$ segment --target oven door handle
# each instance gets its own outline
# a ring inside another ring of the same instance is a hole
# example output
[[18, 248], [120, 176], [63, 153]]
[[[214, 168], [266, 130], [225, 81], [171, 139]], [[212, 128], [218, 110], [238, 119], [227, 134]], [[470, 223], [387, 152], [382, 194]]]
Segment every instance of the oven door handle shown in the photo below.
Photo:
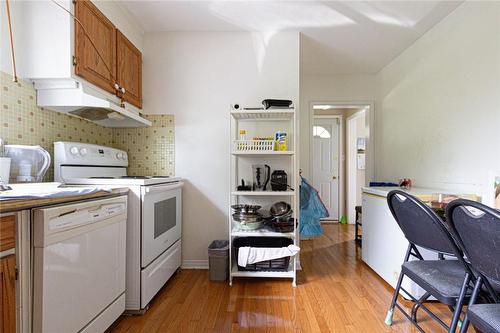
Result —
[[172, 190], [179, 188], [183, 186], [183, 182], [178, 182], [178, 183], [166, 185], [150, 186], [145, 187], [145, 192], [146, 194], [150, 194]]

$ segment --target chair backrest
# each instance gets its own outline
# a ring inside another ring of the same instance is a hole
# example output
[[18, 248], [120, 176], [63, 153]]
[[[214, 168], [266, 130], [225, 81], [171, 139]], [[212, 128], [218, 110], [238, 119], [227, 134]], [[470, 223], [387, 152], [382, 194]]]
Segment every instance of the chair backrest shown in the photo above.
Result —
[[469, 261], [472, 267], [497, 286], [500, 282], [500, 212], [483, 204], [474, 201], [462, 199], [458, 199], [453, 201], [446, 206], [446, 214], [447, 220], [456, 239]]
[[411, 243], [430, 250], [443, 253], [451, 254], [461, 258], [462, 253], [455, 243], [450, 233], [447, 229], [438, 215], [429, 207], [424, 203], [415, 197], [405, 192], [398, 190], [392, 190], [387, 197], [387, 201], [391, 212], [406, 238]]

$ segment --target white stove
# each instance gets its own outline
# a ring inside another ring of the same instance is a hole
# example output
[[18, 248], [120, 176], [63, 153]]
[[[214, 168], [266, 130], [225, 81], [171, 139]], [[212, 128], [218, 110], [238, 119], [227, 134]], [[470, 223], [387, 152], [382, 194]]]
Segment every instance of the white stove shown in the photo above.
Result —
[[158, 176], [127, 176], [128, 156], [125, 151], [109, 147], [76, 142], [54, 142], [55, 155], [54, 162], [55, 181], [64, 182], [69, 184], [90, 185], [138, 185], [142, 186], [176, 182], [180, 181], [180, 177]]
[[106, 188], [128, 187], [127, 244], [126, 309], [130, 312], [143, 312], [147, 307], [150, 301], [179, 267], [181, 263], [182, 188], [183, 184], [179, 177], [159, 176], [127, 176], [128, 156], [125, 151], [109, 147], [75, 142], [54, 142], [54, 169], [55, 181], [63, 182], [69, 185], [95, 185]]

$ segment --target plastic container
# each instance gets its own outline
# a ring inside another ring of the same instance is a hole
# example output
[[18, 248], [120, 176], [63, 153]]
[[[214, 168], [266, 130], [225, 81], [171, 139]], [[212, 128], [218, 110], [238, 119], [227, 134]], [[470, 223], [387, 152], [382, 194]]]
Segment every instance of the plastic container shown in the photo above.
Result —
[[210, 281], [226, 281], [228, 277], [229, 271], [229, 240], [215, 240], [208, 246], [209, 268], [209, 277]]
[[[235, 260], [237, 261], [239, 249], [240, 247], [249, 246], [253, 247], [274, 248], [286, 247], [293, 244], [293, 240], [285, 237], [241, 237], [234, 240], [233, 244], [235, 252]], [[251, 264], [244, 267], [238, 265], [238, 271], [271, 271], [284, 272], [288, 271], [290, 260], [290, 256]]]
[[8, 184], [9, 182], [10, 171], [11, 165], [11, 158], [7, 157], [0, 157], [0, 182], [2, 182], [4, 184]]
[[274, 149], [274, 141], [272, 140], [235, 140], [235, 144], [234, 142], [236, 152], [237, 151], [273, 151]]
[[276, 149], [278, 151], [287, 151], [288, 149], [288, 140], [287, 133], [283, 131], [279, 131], [275, 133]]

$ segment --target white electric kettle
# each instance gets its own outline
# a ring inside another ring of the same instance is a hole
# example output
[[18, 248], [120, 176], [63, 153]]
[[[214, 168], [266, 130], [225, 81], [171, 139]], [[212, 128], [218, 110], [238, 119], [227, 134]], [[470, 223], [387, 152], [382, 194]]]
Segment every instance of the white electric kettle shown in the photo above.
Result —
[[49, 153], [45, 149], [40, 146], [14, 145], [5, 145], [5, 156], [11, 158], [10, 175], [11, 183], [28, 182], [42, 182], [51, 162], [51, 158]]

